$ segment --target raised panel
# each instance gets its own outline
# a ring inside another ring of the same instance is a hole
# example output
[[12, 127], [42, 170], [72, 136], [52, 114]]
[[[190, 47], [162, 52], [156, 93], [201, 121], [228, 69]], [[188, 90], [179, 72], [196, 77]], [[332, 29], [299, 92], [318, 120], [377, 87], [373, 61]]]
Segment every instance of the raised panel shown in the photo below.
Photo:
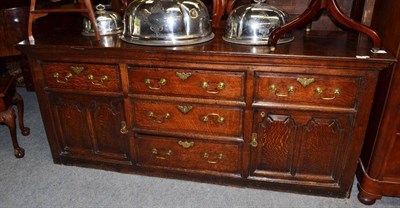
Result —
[[294, 148], [294, 135], [296, 126], [293, 120], [290, 116], [286, 115], [268, 115], [258, 126], [259, 147], [257, 151], [257, 161], [256, 170], [259, 171], [279, 172], [284, 173], [290, 173], [292, 165], [293, 152]]
[[400, 106], [398, 105], [397, 104], [396, 112], [391, 111], [395, 117], [391, 120], [390, 125], [393, 129], [386, 135], [389, 135], [387, 139], [388, 143], [388, 145], [386, 149], [387, 154], [385, 160], [381, 162], [384, 163], [382, 172], [381, 176], [385, 180], [393, 182], [400, 182], [400, 126]]
[[259, 177], [296, 180], [305, 182], [310, 181], [330, 184], [339, 182], [346, 160], [348, 153], [349, 136], [353, 118], [353, 115], [338, 115], [327, 113], [313, 113], [293, 111], [281, 111], [255, 110], [255, 117], [254, 131], [257, 132], [257, 140], [258, 144], [256, 148], [253, 147], [251, 153], [251, 175]]
[[121, 122], [125, 120], [122, 115], [123, 109], [121, 101], [119, 99], [115, 99], [107, 102], [92, 101], [89, 108], [91, 115], [93, 126], [95, 140], [94, 138], [96, 152], [105, 156], [117, 158], [126, 158], [125, 152], [125, 139], [123, 135], [119, 131], [121, 127]]
[[299, 160], [297, 166], [297, 174], [304, 175], [325, 176], [327, 180], [334, 180], [334, 172], [337, 164], [342, 162], [338, 161], [339, 157], [339, 148], [342, 146], [343, 134], [344, 129], [340, 125], [336, 119], [326, 118], [312, 118], [306, 125], [302, 127], [299, 154]]
[[392, 181], [400, 182], [400, 137], [400, 133], [396, 133], [398, 134], [394, 135], [395, 139], [394, 144], [390, 150], [389, 149], [389, 153], [387, 156], [385, 171], [384, 176], [385, 180]]
[[55, 122], [58, 127], [58, 134], [63, 154], [82, 155], [89, 155], [97, 157], [112, 159], [126, 160], [127, 157], [125, 147], [126, 140], [125, 135], [120, 133], [121, 123], [124, 120], [122, 102], [121, 98], [95, 97], [90, 97], [75, 95], [51, 95], [54, 105], [53, 109]]
[[63, 97], [53, 97], [54, 106], [53, 111], [55, 119], [55, 122], [59, 132], [60, 142], [62, 146], [62, 151], [79, 154], [86, 154], [90, 152], [93, 148], [90, 137], [89, 126], [87, 120], [86, 110], [84, 105], [81, 101], [74, 99], [66, 99]]

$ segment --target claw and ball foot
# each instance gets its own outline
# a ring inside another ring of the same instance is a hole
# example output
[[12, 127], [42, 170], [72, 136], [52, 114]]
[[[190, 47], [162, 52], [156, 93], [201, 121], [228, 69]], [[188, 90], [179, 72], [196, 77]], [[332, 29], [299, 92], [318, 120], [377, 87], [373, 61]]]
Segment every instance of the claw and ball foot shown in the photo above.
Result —
[[16, 158], [23, 158], [25, 153], [25, 150], [23, 148], [19, 147], [15, 149], [14, 148], [14, 153]]
[[4, 124], [8, 126], [12, 139], [14, 149], [14, 153], [17, 158], [21, 158], [24, 157], [24, 149], [20, 147], [17, 140], [16, 129], [15, 116], [15, 112], [11, 105], [6, 111], [4, 111], [0, 112], [0, 124]]
[[24, 108], [24, 103], [22, 98], [20, 94], [19, 93], [15, 93], [14, 97], [12, 99], [13, 104], [17, 106], [18, 112], [18, 117], [19, 127], [23, 136], [26, 136], [30, 134], [30, 129], [24, 126], [23, 120]]

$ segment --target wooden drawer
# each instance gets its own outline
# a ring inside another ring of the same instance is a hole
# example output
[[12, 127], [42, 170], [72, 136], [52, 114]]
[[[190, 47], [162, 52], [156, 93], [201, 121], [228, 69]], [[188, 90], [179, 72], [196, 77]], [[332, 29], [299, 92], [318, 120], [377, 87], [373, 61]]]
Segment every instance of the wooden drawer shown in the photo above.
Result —
[[173, 132], [196, 133], [211, 135], [229, 136], [240, 137], [242, 130], [242, 112], [241, 108], [229, 107], [224, 108], [205, 105], [182, 103], [172, 103], [149, 101], [138, 101], [134, 101], [134, 114], [133, 118], [135, 127], [139, 129]]
[[201, 98], [236, 100], [244, 100], [244, 72], [222, 72], [212, 71], [190, 70], [186, 70], [158, 68], [131, 67], [129, 71], [130, 93], [145, 94], [168, 95]]
[[120, 91], [121, 87], [118, 67], [115, 65], [82, 64], [82, 63], [43, 63], [42, 67], [45, 84], [50, 88], [68, 89], [89, 90], [114, 91]]
[[201, 170], [206, 170], [233, 173], [239, 173], [241, 161], [241, 145], [232, 143], [212, 143], [200, 140], [184, 139], [171, 138], [151, 136], [136, 135], [136, 139], [138, 147], [138, 163], [142, 165], [157, 166], [175, 168]]
[[305, 75], [289, 74], [267, 73], [256, 73], [255, 102], [269, 102], [288, 103], [302, 105], [308, 105], [329, 106], [349, 108], [354, 108], [356, 103], [357, 93], [359, 86], [359, 79], [352, 77], [325, 76], [319, 75]]

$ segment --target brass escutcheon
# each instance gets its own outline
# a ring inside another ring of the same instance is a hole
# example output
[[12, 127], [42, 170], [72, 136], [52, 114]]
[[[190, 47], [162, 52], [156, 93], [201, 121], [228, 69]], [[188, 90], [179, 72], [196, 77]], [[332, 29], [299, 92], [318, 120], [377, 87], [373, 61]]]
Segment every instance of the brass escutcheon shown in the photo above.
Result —
[[70, 69], [74, 71], [76, 74], [80, 74], [85, 68], [85, 67], [74, 66], [70, 66]]
[[192, 141], [191, 142], [185, 141], [178, 141], [178, 144], [184, 148], [189, 149], [187, 148], [193, 147], [195, 143]]
[[193, 107], [191, 106], [184, 106], [178, 105], [177, 107], [183, 114], [187, 114], [188, 112], [192, 110]]
[[190, 77], [192, 75], [191, 72], [186, 72], [188, 73], [184, 72], [176, 72], [176, 75], [183, 81], [184, 81]]
[[255, 148], [256, 147], [258, 146], [257, 135], [257, 133], [252, 133], [252, 135], [250, 145]]
[[308, 86], [309, 85], [315, 81], [315, 79], [313, 78], [297, 78], [297, 81], [304, 87]]
[[128, 133], [127, 126], [125, 121], [121, 121], [121, 126], [120, 133], [123, 134], [127, 134]]

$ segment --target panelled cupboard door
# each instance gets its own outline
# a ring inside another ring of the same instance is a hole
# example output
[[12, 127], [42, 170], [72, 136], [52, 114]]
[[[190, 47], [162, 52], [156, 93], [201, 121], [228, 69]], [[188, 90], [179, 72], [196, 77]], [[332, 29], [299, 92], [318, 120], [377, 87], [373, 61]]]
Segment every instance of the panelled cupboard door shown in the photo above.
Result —
[[254, 114], [254, 118], [253, 133], [251, 139], [251, 160], [250, 175], [256, 177], [292, 180], [333, 184], [338, 183], [344, 168], [349, 149], [351, 127], [354, 119], [352, 114], [345, 114], [287, 111], [277, 111], [266, 109], [257, 109]]
[[[400, 106], [399, 106], [396, 113], [396, 117], [393, 121], [392, 130], [390, 134], [389, 138], [387, 138], [390, 144], [389, 143], [389, 148], [386, 148], [387, 155], [386, 156], [386, 160], [380, 162], [385, 164], [384, 165], [381, 170], [381, 176], [380, 180], [383, 180], [393, 182], [400, 183], [400, 159], [399, 161], [400, 155]], [[400, 193], [400, 189], [399, 191], [397, 195], [399, 195]]]
[[78, 155], [88, 157], [118, 160], [127, 160], [126, 148], [126, 134], [127, 132], [125, 120], [123, 113], [123, 99], [116, 97], [112, 98], [108, 97], [102, 97], [60, 94], [49, 94], [55, 125], [57, 128], [57, 135], [62, 155], [73, 156]]

